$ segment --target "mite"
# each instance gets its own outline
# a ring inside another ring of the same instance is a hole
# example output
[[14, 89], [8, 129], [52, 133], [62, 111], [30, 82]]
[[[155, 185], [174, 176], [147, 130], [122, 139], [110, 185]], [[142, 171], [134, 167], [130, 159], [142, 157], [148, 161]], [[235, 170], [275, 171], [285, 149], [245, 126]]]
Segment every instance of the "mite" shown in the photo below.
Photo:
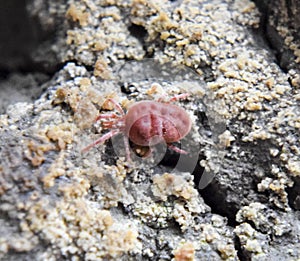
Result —
[[96, 145], [104, 142], [110, 138], [120, 133], [123, 134], [127, 160], [130, 160], [130, 152], [128, 139], [137, 145], [150, 147], [165, 141], [169, 148], [179, 153], [186, 154], [187, 152], [171, 144], [180, 140], [190, 132], [191, 128], [192, 122], [187, 112], [182, 108], [169, 102], [181, 99], [185, 98], [189, 95], [185, 93], [171, 98], [168, 102], [154, 101], [149, 100], [137, 102], [130, 106], [126, 114], [125, 113], [120, 105], [112, 99], [107, 99], [112, 103], [119, 114], [114, 113], [102, 114], [97, 117], [95, 121], [102, 120], [102, 126], [107, 129], [111, 129], [110, 131], [102, 136], [97, 140], [83, 149], [82, 151], [85, 152], [89, 150]]

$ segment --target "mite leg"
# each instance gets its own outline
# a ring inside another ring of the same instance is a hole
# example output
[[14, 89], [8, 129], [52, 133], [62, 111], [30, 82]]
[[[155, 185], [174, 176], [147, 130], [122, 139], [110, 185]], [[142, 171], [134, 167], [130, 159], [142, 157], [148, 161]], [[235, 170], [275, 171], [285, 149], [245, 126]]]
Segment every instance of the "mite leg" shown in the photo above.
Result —
[[95, 120], [95, 122], [101, 119], [110, 119], [121, 118], [121, 116], [119, 116], [115, 113], [109, 113], [105, 114], [101, 114], [98, 116], [97, 117]]
[[115, 121], [104, 121], [106, 122], [102, 122], [102, 127], [105, 129], [110, 129], [114, 127]]
[[121, 115], [124, 116], [125, 115], [124, 111], [119, 103], [118, 103], [114, 100], [110, 98], [106, 100], [111, 101], [109, 102], [113, 103], [114, 106]]
[[158, 102], [163, 102], [170, 103], [168, 102], [178, 101], [178, 100], [187, 98], [190, 94], [188, 93], [184, 93], [176, 95], [169, 99], [165, 99], [166, 97], [164, 96], [158, 99]]
[[184, 150], [180, 149], [177, 147], [171, 144], [168, 144], [168, 148], [178, 153], [183, 154], [187, 154], [189, 153]]
[[121, 132], [118, 130], [113, 130], [105, 134], [91, 144], [86, 147], [83, 149], [82, 150], [83, 153], [86, 152], [95, 146], [106, 141], [107, 140]]
[[114, 113], [108, 113], [106, 114], [102, 114], [98, 116], [95, 120], [95, 122], [96, 122], [103, 119], [106, 120], [101, 122], [102, 126], [107, 129], [112, 128], [120, 121], [121, 121], [122, 116], [120, 116]]
[[176, 95], [172, 97], [169, 101], [170, 102], [174, 101], [178, 101], [178, 100], [187, 98], [190, 94], [188, 93], [181, 93], [183, 94]]
[[127, 139], [126, 135], [123, 136], [124, 146], [125, 144], [126, 158], [127, 162], [131, 162], [130, 149], [128, 138]]

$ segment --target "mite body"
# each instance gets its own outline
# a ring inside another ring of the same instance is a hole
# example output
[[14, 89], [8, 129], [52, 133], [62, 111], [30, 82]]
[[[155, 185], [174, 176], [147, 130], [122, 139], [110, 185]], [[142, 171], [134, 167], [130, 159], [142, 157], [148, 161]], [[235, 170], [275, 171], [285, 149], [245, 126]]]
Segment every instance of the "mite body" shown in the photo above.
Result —
[[[102, 119], [104, 120], [102, 124], [104, 128], [111, 129], [111, 131], [105, 134], [93, 143], [82, 150], [86, 151], [98, 144], [103, 142], [119, 133], [123, 133], [127, 159], [130, 160], [130, 155], [128, 139], [132, 141], [134, 144], [142, 146], [152, 146], [163, 142], [167, 143], [169, 148], [177, 152], [186, 154], [186, 152], [172, 145], [171, 143], [179, 141], [188, 134], [191, 129], [192, 122], [187, 112], [182, 108], [176, 105], [158, 101], [141, 101], [130, 106], [126, 114], [124, 112], [120, 105], [112, 99], [107, 99], [113, 103], [119, 114], [114, 113], [108, 114], [102, 114], [97, 117], [95, 121]], [[189, 94], [183, 94], [173, 97], [170, 101], [186, 98]]]
[[180, 107], [172, 104], [153, 101], [142, 101], [136, 103], [130, 107], [125, 117], [125, 135], [134, 143], [138, 145], [145, 146], [155, 145], [161, 142], [172, 143], [178, 141], [188, 134], [191, 128], [191, 121], [186, 111]]

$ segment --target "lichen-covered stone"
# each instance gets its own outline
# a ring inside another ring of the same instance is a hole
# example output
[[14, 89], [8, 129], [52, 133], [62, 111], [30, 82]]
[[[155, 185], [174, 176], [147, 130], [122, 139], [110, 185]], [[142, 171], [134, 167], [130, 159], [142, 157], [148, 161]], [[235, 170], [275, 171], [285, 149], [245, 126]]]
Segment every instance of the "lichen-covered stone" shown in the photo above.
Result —
[[[299, 193], [299, 93], [297, 85], [299, 78], [297, 70], [284, 73], [269, 51], [257, 43], [256, 29], [260, 23], [260, 14], [252, 1], [157, 1], [71, 0], [67, 2], [34, 0], [29, 11], [40, 21], [41, 29], [55, 35], [48, 44], [48, 52], [44, 52], [46, 44], [37, 49], [32, 60], [56, 64], [65, 64], [46, 84], [47, 90], [33, 102], [11, 104], [0, 118], [0, 211], [4, 214], [0, 219], [0, 258], [6, 260], [173, 260], [250, 260], [299, 259], [299, 219], [297, 210]], [[171, 167], [177, 155], [166, 153], [167, 160], [160, 158], [159, 148], [155, 148], [147, 159], [138, 157], [149, 155], [147, 148], [133, 147], [133, 163], [125, 161], [125, 151], [118, 136], [83, 153], [83, 148], [105, 133], [105, 127], [94, 120], [101, 112], [112, 113], [115, 108], [106, 98], [114, 98], [125, 110], [134, 102], [147, 99], [166, 99], [185, 91], [191, 94], [186, 102], [178, 101], [190, 116], [193, 123], [191, 134], [181, 143], [184, 149], [188, 148], [188, 155], [181, 156], [176, 169]], [[203, 186], [198, 190], [198, 180], [207, 179]], [[179, 70], [180, 66], [189, 66], [192, 70]], [[294, 48], [297, 57], [297, 51], [292, 39], [287, 38]]]

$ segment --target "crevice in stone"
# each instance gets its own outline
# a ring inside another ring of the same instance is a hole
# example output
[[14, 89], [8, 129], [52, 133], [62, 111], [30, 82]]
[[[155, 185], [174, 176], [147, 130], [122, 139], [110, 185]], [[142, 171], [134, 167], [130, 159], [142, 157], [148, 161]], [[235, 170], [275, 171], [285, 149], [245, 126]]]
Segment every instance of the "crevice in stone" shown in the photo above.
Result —
[[207, 187], [202, 190], [200, 190], [200, 193], [204, 201], [211, 209], [211, 213], [214, 213], [222, 216], [227, 218], [228, 220], [228, 225], [232, 227], [235, 227], [237, 223], [235, 219], [236, 214], [239, 209], [237, 205], [232, 202], [227, 202], [227, 197], [225, 189], [215, 180], [213, 180]]
[[251, 257], [247, 252], [243, 251], [239, 238], [236, 236], [235, 235], [234, 242], [235, 248], [237, 251], [237, 255], [239, 259], [239, 260], [244, 261], [251, 261]]
[[131, 24], [128, 28], [128, 29], [132, 36], [133, 36], [143, 43], [145, 42], [145, 38], [147, 35], [148, 34], [146, 29], [142, 26], [141, 25]]
[[293, 187], [289, 188], [287, 188], [288, 198], [289, 203], [290, 207], [294, 209], [295, 210], [300, 210], [300, 178], [298, 177], [293, 179], [294, 183]]

